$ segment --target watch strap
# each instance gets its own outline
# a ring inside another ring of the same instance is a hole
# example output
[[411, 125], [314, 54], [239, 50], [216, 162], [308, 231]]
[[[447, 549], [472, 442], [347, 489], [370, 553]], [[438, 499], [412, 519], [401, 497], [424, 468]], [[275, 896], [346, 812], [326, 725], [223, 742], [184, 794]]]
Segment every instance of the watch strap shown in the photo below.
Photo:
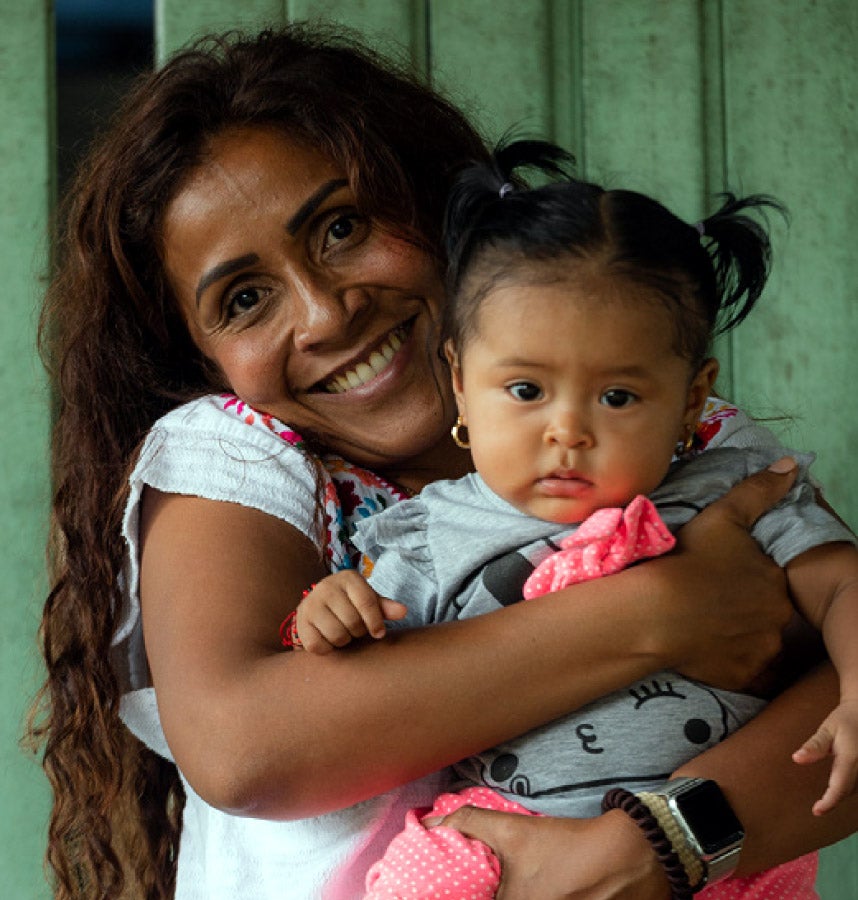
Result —
[[692, 888], [687, 871], [673, 845], [664, 830], [647, 805], [642, 802], [638, 796], [623, 788], [613, 788], [605, 794], [602, 801], [602, 810], [619, 809], [628, 815], [642, 831], [663, 868], [671, 890], [671, 900], [691, 900], [693, 895], [703, 884]]
[[681, 827], [677, 821], [665, 797], [649, 792], [642, 791], [635, 794], [638, 798], [648, 809], [662, 829], [677, 855], [687, 875], [689, 883], [693, 891], [701, 890], [707, 880], [707, 873], [703, 862], [687, 839]]

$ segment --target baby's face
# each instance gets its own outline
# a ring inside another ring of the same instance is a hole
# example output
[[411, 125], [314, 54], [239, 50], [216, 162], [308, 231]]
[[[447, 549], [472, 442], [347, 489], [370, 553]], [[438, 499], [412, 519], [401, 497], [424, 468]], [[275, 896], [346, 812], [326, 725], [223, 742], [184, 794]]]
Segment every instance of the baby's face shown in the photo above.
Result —
[[544, 283], [506, 283], [488, 293], [477, 314], [477, 326], [453, 371], [459, 409], [466, 421], [475, 466], [491, 489], [528, 515], [559, 523], [580, 523], [597, 508], [626, 505], [635, 495], [650, 493], [665, 476], [677, 444], [697, 418], [715, 373], [693, 376], [690, 362], [674, 350], [674, 332], [667, 307], [658, 299], [616, 290], [588, 289], [580, 280]]

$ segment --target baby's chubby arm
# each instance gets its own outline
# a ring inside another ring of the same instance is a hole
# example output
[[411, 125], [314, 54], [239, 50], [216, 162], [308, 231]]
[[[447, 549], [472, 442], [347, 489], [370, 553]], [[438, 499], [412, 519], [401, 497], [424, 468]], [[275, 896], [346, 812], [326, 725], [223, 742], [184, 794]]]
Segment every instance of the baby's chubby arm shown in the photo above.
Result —
[[386, 635], [385, 620], [399, 620], [406, 615], [407, 609], [405, 605], [381, 596], [369, 585], [363, 576], [353, 570], [345, 570], [331, 575], [314, 585], [298, 606], [295, 615], [295, 628], [298, 638], [296, 645], [312, 653], [323, 655], [345, 646], [353, 640], [368, 635], [379, 640]]
[[858, 548], [846, 543], [833, 543], [817, 547], [802, 554], [786, 566], [790, 589], [796, 604], [804, 616], [822, 632], [829, 655], [837, 670], [840, 683], [840, 702], [812, 736], [793, 755], [794, 762], [804, 764], [814, 763], [830, 755], [834, 757], [828, 785], [824, 794], [813, 806], [814, 814], [821, 815], [831, 810], [844, 798], [854, 791], [858, 774]]

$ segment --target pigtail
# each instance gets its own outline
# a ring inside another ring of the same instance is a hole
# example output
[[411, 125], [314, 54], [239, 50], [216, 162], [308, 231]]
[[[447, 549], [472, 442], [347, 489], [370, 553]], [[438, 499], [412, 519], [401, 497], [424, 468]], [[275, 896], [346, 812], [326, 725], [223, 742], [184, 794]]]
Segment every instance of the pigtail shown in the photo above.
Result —
[[[712, 264], [720, 309], [716, 334], [725, 333], [743, 321], [754, 307], [766, 284], [771, 269], [771, 248], [766, 212], [774, 211], [787, 218], [786, 208], [772, 197], [765, 195], [752, 195], [741, 199], [728, 192], [721, 207], [697, 226]], [[762, 218], [762, 222], [747, 213], [756, 212]]]
[[533, 170], [551, 179], [568, 180], [575, 163], [573, 156], [556, 145], [540, 140], [509, 140], [505, 138], [499, 142], [489, 161], [469, 166], [460, 173], [449, 195], [444, 228], [445, 249], [448, 262], [448, 287], [451, 294], [456, 291], [475, 251], [494, 239], [504, 238], [514, 232], [515, 192], [529, 189], [523, 170]]

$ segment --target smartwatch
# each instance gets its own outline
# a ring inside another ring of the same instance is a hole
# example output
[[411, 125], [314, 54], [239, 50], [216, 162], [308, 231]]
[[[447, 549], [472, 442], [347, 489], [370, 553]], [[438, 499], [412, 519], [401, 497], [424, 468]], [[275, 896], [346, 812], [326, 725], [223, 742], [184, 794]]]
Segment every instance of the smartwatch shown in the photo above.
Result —
[[710, 884], [732, 874], [738, 865], [745, 833], [741, 824], [715, 781], [683, 777], [670, 780], [660, 787], [647, 792], [640, 792], [636, 795], [648, 806], [659, 805], [658, 799], [664, 802], [690, 847], [703, 863], [705, 874], [705, 884]]

